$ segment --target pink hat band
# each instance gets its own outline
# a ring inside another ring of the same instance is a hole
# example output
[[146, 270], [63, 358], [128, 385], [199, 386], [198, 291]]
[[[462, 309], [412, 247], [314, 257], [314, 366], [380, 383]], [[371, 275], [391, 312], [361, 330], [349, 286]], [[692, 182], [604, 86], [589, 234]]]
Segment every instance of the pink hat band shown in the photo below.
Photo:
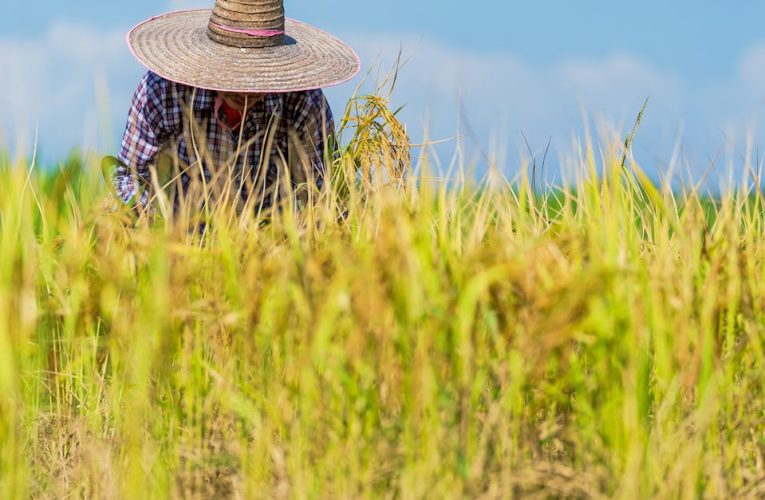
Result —
[[254, 37], [267, 38], [273, 37], [286, 34], [284, 30], [272, 30], [250, 29], [245, 29], [221, 25], [212, 21], [209, 23], [214, 27], [220, 30], [233, 33], [243, 34]]

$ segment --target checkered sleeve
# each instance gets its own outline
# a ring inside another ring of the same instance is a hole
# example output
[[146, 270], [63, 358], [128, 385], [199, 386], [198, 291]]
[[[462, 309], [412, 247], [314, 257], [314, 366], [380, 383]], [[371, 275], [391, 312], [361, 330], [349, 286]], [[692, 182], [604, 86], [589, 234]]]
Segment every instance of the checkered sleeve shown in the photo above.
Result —
[[119, 154], [122, 165], [118, 166], [114, 174], [115, 189], [124, 203], [135, 202], [145, 206], [148, 196], [148, 191], [140, 188], [150, 182], [149, 168], [154, 162], [157, 154], [169, 137], [164, 117], [168, 92], [168, 81], [149, 71], [141, 81], [133, 97]]
[[332, 161], [336, 152], [336, 140], [333, 116], [329, 105], [321, 89], [312, 91], [302, 92], [294, 94], [295, 101], [292, 108], [293, 128], [299, 139], [300, 154], [304, 161], [310, 162], [311, 167], [317, 187], [322, 187], [326, 170], [325, 165], [326, 161]]

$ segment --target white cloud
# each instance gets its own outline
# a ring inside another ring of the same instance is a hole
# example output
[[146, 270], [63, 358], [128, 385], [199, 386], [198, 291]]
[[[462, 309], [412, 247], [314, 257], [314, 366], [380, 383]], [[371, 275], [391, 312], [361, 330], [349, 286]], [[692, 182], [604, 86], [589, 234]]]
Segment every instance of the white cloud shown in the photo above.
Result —
[[765, 42], [751, 46], [741, 57], [737, 66], [738, 70], [737, 79], [733, 85], [728, 91], [729, 95], [727, 106], [735, 105], [734, 109], [740, 113], [751, 116], [765, 113]]
[[551, 74], [555, 75], [561, 90], [566, 90], [567, 95], [580, 98], [589, 103], [597, 104], [606, 111], [615, 111], [627, 99], [635, 97], [649, 97], [669, 103], [677, 103], [683, 93], [683, 84], [677, 76], [654, 67], [649, 63], [629, 54], [618, 53], [599, 60], [574, 59], [561, 62], [552, 69]]
[[[39, 127], [41, 144], [59, 154], [74, 146], [93, 146], [101, 132], [98, 128], [108, 126], [99, 122], [99, 115], [121, 112], [125, 106], [124, 98], [113, 102], [98, 102], [96, 82], [100, 79], [115, 85], [112, 90], [121, 92], [135, 87], [135, 80], [126, 86], [124, 76], [133, 75], [137, 68], [125, 46], [123, 30], [97, 31], [85, 25], [61, 23], [52, 25], [42, 37], [23, 39], [0, 39], [0, 67], [7, 68], [0, 82], [0, 120], [11, 133], [11, 145], [24, 138], [28, 149], [35, 128]], [[107, 109], [99, 109], [99, 105], [106, 105]]]
[[[562, 158], [571, 155], [571, 136], [582, 137], [582, 111], [599, 124], [598, 131], [613, 139], [617, 133], [622, 137], [629, 130], [645, 99], [649, 97], [649, 105], [635, 145], [636, 155], [651, 173], [666, 167], [679, 140], [683, 143], [683, 172], [697, 179], [721, 150], [734, 158], [741, 157], [750, 137], [754, 145], [765, 144], [765, 127], [755, 127], [765, 119], [765, 43], [753, 46], [738, 56], [737, 71], [731, 74], [714, 74], [692, 80], [677, 74], [673, 68], [661, 68], [633, 54], [618, 51], [601, 57], [575, 57], [545, 62], [525, 60], [510, 53], [491, 53], [449, 46], [443, 43], [409, 36], [352, 35], [345, 36], [358, 50], [368, 68], [380, 60], [386, 69], [404, 42], [404, 51], [411, 59], [400, 75], [394, 104], [409, 103], [403, 114], [417, 140], [423, 116], [427, 116], [431, 138], [451, 137], [458, 127], [459, 99], [464, 103], [463, 111], [476, 136], [467, 139], [468, 146], [477, 139], [484, 151], [513, 154], [526, 149], [520, 131], [525, 133], [537, 155], [543, 151], [549, 138]], [[712, 177], [727, 177], [722, 163]], [[441, 155], [451, 155], [452, 146], [438, 148]], [[490, 141], [492, 135], [501, 140]], [[518, 163], [510, 160], [510, 168]]]
[[6, 68], [5, 74], [1, 81], [3, 86], [0, 90], [0, 109], [4, 110], [11, 118], [15, 118], [14, 122], [23, 118], [24, 114], [29, 113], [36, 114], [39, 109], [39, 100], [43, 86], [45, 50], [41, 46], [32, 44], [28, 45], [19, 42], [7, 41], [0, 41], [0, 67]]
[[759, 94], [765, 93], [765, 44], [758, 44], [749, 48], [741, 57], [738, 66], [739, 74], [743, 84], [755, 92]]
[[765, 118], [765, 43], [757, 43], [743, 51], [736, 62], [735, 71], [729, 75], [712, 75], [712, 81], [697, 87], [692, 95], [692, 103], [684, 110], [684, 114], [697, 119], [715, 131], [713, 143], [714, 147], [724, 146], [741, 148], [749, 135], [757, 143], [763, 144], [765, 136], [757, 125], [762, 123]]
[[686, 85], [677, 75], [657, 68], [635, 56], [623, 53], [615, 53], [598, 59], [573, 58], [542, 64], [530, 62], [508, 53], [491, 53], [452, 47], [436, 42], [409, 36], [386, 36], [376, 37], [351, 35], [347, 38], [370, 68], [381, 60], [384, 69], [394, 60], [403, 42], [404, 52], [409, 62], [399, 76], [396, 101], [410, 104], [404, 116], [412, 123], [419, 124], [423, 116], [429, 116], [430, 133], [438, 138], [454, 135], [462, 101], [464, 117], [485, 147], [493, 131], [506, 142], [497, 146], [514, 150], [523, 142], [519, 131], [523, 130], [534, 146], [544, 147], [550, 136], [561, 147], [566, 147], [573, 131], [582, 129], [582, 109], [617, 127], [624, 127], [631, 123], [646, 98], [651, 97], [650, 111], [666, 120], [678, 120], [687, 92]]

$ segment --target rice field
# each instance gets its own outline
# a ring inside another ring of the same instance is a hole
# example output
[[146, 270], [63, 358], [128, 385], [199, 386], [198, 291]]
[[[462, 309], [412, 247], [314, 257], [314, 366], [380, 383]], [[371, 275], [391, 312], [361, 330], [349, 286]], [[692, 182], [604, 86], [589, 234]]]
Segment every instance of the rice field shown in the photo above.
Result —
[[511, 183], [492, 170], [484, 181], [438, 181], [434, 162], [411, 159], [406, 134], [381, 96], [354, 99], [341, 122], [346, 138], [323, 190], [311, 193], [305, 208], [295, 211], [290, 204], [259, 219], [233, 206], [222, 188], [205, 213], [174, 211], [159, 194], [149, 215], [115, 205], [97, 159], [75, 156], [53, 169], [43, 169], [32, 159], [0, 158], [0, 498], [20, 498], [697, 498], [762, 497], [765, 493], [765, 207], [756, 166], [744, 161], [751, 188], [726, 191], [713, 198], [695, 189], [652, 184], [625, 144], [602, 144], [601, 155], [586, 141], [577, 159], [581, 174], [575, 184], [536, 190], [530, 165]]

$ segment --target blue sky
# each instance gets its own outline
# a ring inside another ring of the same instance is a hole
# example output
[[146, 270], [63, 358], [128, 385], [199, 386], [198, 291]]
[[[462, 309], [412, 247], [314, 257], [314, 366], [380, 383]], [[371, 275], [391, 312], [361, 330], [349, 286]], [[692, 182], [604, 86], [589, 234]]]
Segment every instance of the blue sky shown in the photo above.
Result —
[[[765, 4], [754, 0], [646, 0], [631, 3], [600, 0], [545, 0], [523, 1], [388, 0], [381, 2], [338, 0], [286, 0], [287, 14], [333, 32], [356, 47], [368, 68], [389, 67], [400, 44], [411, 61], [402, 73], [394, 104], [407, 104], [403, 116], [417, 141], [426, 126], [434, 139], [453, 136], [458, 131], [473, 129], [472, 148], [505, 153], [502, 165], [511, 172], [517, 166], [523, 131], [537, 153], [551, 138], [556, 152], [565, 157], [572, 149], [572, 138], [583, 134], [583, 112], [591, 128], [607, 136], [627, 128], [646, 96], [651, 102], [636, 148], [637, 156], [653, 174], [666, 169], [678, 142], [692, 176], [704, 171], [710, 159], [740, 154], [746, 148], [748, 132], [756, 146], [765, 136], [757, 125], [765, 116]], [[211, 5], [211, 0], [136, 0], [125, 2], [39, 0], [32, 10], [26, 2], [2, 2], [0, 16], [5, 21], [0, 29], [0, 136], [12, 145], [31, 144], [35, 127], [39, 130], [40, 150], [45, 158], [58, 158], [74, 146], [107, 150], [116, 146], [131, 94], [144, 69], [132, 60], [123, 39], [128, 28], [145, 18], [171, 9]], [[327, 91], [333, 105], [340, 108], [354, 88], [351, 83]]]

